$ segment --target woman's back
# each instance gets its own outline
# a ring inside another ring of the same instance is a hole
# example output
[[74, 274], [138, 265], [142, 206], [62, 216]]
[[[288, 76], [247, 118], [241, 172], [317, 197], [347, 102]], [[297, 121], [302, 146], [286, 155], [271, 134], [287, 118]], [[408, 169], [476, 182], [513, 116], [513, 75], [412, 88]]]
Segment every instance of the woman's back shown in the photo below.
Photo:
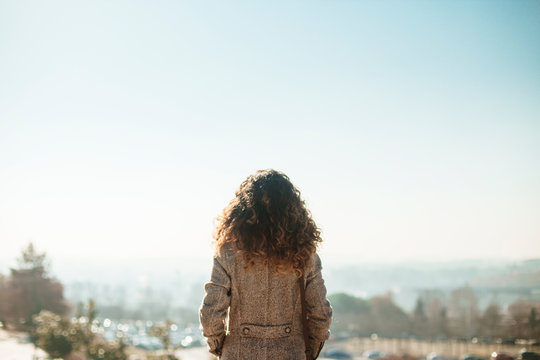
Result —
[[[298, 288], [297, 277], [292, 273], [278, 273], [267, 266], [258, 263], [248, 270], [244, 269], [245, 263], [240, 252], [232, 252], [230, 259], [231, 293], [231, 309], [230, 330], [239, 329], [246, 333], [247, 324], [266, 324], [275, 326], [286, 324], [290, 334], [293, 322], [292, 310], [297, 306]], [[284, 332], [283, 336], [289, 334]]]
[[[301, 312], [300, 291], [297, 277], [294, 272], [278, 273], [265, 264], [256, 264], [247, 270], [243, 255], [231, 246], [226, 246], [214, 259], [214, 263], [211, 280], [205, 287], [207, 294], [200, 311], [201, 325], [212, 349], [213, 342], [222, 340], [224, 344], [214, 344], [223, 347], [214, 352], [221, 354], [221, 359], [305, 359]], [[314, 340], [310, 345], [313, 354], [317, 354], [327, 338], [332, 312], [330, 305], [326, 299], [326, 290], [321, 275], [321, 264], [318, 255], [314, 254], [306, 269], [306, 301], [308, 308], [310, 335]], [[226, 339], [219, 339], [224, 333], [215, 338], [211, 330], [225, 330], [224, 318], [230, 306]]]
[[[240, 186], [235, 195], [220, 217], [216, 233], [216, 250], [210, 282], [205, 285], [206, 294], [200, 310], [201, 327], [213, 354], [220, 355], [222, 359], [281, 359], [299, 360], [306, 359], [302, 315], [301, 288], [305, 289], [306, 316], [309, 338], [307, 346], [313, 355], [317, 355], [328, 336], [332, 310], [326, 298], [326, 290], [321, 274], [321, 262], [316, 252], [317, 244], [321, 242], [320, 232], [296, 189], [287, 176], [274, 170], [261, 170], [248, 177]], [[299, 285], [299, 278], [304, 280], [303, 286]]]

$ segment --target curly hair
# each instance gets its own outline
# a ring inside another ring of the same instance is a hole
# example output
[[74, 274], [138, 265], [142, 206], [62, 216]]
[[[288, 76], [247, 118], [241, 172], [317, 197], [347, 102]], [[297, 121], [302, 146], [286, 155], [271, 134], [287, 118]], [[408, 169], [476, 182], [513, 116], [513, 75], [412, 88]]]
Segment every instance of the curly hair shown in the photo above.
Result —
[[293, 271], [300, 277], [306, 265], [322, 240], [320, 236], [320, 232], [300, 196], [300, 192], [294, 186], [286, 175], [275, 170], [260, 170], [249, 176], [242, 182], [233, 199], [218, 218], [218, 225], [214, 235], [216, 242], [216, 251], [226, 244], [231, 243], [242, 252], [248, 269], [259, 261], [273, 268], [276, 272], [283, 273]]

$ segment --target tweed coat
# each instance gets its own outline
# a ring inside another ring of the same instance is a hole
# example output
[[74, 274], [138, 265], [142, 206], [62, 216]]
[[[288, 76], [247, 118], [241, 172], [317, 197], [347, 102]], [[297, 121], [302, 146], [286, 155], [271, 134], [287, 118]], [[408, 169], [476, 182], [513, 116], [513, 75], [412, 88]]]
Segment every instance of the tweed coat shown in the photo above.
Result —
[[[209, 346], [209, 351], [224, 360], [305, 360], [305, 348], [302, 327], [300, 291], [295, 273], [281, 274], [262, 264], [256, 264], [249, 269], [245, 269], [245, 263], [242, 253], [234, 249], [233, 245], [225, 244], [213, 259], [213, 266], [210, 281], [205, 284], [205, 296], [199, 311], [201, 328]], [[326, 288], [321, 273], [321, 261], [318, 255], [314, 253], [305, 270], [305, 293], [310, 339], [309, 347], [314, 355], [318, 355], [329, 335], [329, 328], [332, 316], [332, 309], [326, 297]]]

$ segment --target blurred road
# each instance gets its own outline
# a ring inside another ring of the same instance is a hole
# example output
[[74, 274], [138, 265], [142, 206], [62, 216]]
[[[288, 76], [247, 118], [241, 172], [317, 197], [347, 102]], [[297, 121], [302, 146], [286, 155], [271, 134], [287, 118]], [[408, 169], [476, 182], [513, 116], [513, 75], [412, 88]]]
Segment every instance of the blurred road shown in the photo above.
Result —
[[216, 360], [218, 359], [208, 352], [206, 345], [205, 347], [201, 347], [186, 349], [179, 350], [175, 352], [175, 356], [176, 355], [182, 360]]

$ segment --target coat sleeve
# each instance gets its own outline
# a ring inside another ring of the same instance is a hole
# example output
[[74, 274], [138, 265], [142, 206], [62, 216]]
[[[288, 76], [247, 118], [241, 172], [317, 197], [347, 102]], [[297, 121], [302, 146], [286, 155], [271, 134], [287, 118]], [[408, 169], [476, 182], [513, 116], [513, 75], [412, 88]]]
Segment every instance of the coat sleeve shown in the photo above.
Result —
[[202, 331], [207, 340], [209, 347], [209, 351], [215, 355], [220, 356], [226, 332], [225, 327], [228, 309], [230, 305], [230, 298], [231, 280], [230, 276], [225, 269], [217, 256], [213, 260], [213, 264], [210, 282], [205, 284], [205, 295], [199, 311], [199, 317]]
[[332, 309], [330, 304], [326, 297], [327, 293], [326, 287], [321, 273], [322, 269], [321, 259], [316, 253], [314, 259], [314, 265], [311, 272], [308, 273], [306, 279], [306, 309], [308, 320], [311, 353], [315, 356], [319, 354], [325, 341], [329, 338], [330, 332], [329, 330], [332, 318]]

